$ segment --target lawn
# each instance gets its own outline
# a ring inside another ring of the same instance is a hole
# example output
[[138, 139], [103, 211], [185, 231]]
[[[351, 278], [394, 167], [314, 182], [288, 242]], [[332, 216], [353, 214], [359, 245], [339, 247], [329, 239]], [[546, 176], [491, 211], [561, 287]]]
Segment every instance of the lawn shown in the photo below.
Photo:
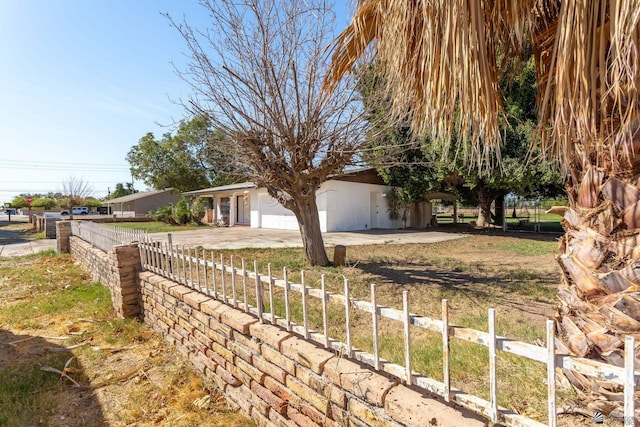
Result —
[[144, 230], [150, 233], [162, 233], [184, 231], [211, 227], [205, 224], [199, 225], [194, 224], [182, 225], [173, 225], [158, 221], [151, 221], [149, 222], [127, 222], [112, 224], [114, 223], [105, 223], [106, 226], [114, 226], [131, 229]]
[[[531, 211], [523, 212], [519, 212], [514, 219], [511, 212], [508, 212], [505, 218], [508, 230], [535, 232], [537, 226], [541, 232], [550, 232], [559, 233], [563, 231], [560, 221], [561, 217], [555, 214], [548, 214], [541, 210], [536, 211], [532, 209]], [[467, 211], [459, 214], [458, 224], [468, 224], [477, 220], [477, 212], [471, 212]], [[453, 219], [451, 214], [437, 214], [438, 224], [445, 225], [449, 225], [453, 223]]]

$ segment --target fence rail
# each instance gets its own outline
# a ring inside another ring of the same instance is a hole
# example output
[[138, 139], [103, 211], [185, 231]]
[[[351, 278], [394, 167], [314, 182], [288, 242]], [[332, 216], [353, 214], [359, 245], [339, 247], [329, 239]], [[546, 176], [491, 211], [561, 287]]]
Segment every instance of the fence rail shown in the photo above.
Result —
[[79, 237], [94, 246], [106, 252], [111, 250], [114, 246], [147, 240], [149, 240], [145, 230], [132, 229], [115, 226], [108, 226], [88, 221], [71, 221], [71, 235]]
[[[634, 367], [634, 337], [625, 338], [625, 366], [619, 367], [559, 353], [555, 349], [555, 323], [549, 319], [546, 324], [546, 347], [541, 347], [496, 335], [495, 309], [488, 309], [488, 332], [449, 324], [448, 301], [442, 300], [442, 319], [435, 319], [411, 313], [409, 291], [403, 291], [402, 309], [378, 305], [375, 284], [370, 287], [370, 301], [351, 298], [349, 281], [345, 278], [343, 295], [326, 291], [325, 275], [321, 275], [321, 289], [306, 286], [304, 272], [301, 272], [301, 283], [290, 283], [287, 268], [283, 269], [282, 279], [275, 278], [269, 263], [266, 274], [260, 274], [256, 260], [252, 263], [253, 270], [248, 269], [243, 258], [239, 269], [231, 255], [226, 265], [223, 253], [216, 257], [214, 252], [200, 249], [173, 246], [167, 243], [155, 242], [146, 239], [139, 245], [144, 268], [255, 315], [264, 323], [276, 324], [328, 348], [333, 349], [390, 374], [485, 416], [494, 422], [501, 422], [510, 426], [540, 426], [544, 424], [498, 405], [497, 370], [497, 351], [503, 351], [545, 364], [547, 375], [548, 426], [556, 426], [556, 368], [565, 369], [622, 386], [624, 390], [624, 414], [627, 425], [635, 425], [634, 392], [640, 378]], [[485, 346], [489, 351], [489, 401], [452, 387], [450, 371], [451, 352], [450, 343], [453, 338]], [[443, 374], [442, 382], [413, 371], [411, 365], [411, 349], [412, 337], [410, 325], [442, 334]], [[403, 331], [405, 365], [401, 366], [381, 358], [378, 325], [381, 318], [401, 323]], [[352, 347], [352, 318], [355, 310], [371, 317], [373, 348], [371, 353]], [[344, 310], [344, 341], [329, 337], [329, 319], [330, 305]], [[309, 297], [319, 300], [323, 319], [316, 330], [309, 324]], [[292, 321], [293, 300], [301, 311], [302, 322], [298, 325]], [[280, 315], [276, 314], [276, 305], [281, 306]]]

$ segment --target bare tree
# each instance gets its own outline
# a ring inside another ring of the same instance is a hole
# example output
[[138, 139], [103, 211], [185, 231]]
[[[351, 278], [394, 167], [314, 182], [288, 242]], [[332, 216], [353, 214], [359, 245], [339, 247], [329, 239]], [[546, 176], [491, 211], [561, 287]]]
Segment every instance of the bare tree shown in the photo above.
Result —
[[73, 219], [73, 208], [82, 204], [86, 198], [92, 195], [94, 191], [93, 186], [83, 179], [71, 176], [62, 182], [59, 192], [62, 196], [61, 205], [69, 210], [70, 219]]
[[308, 261], [312, 265], [329, 265], [321, 233], [316, 197], [317, 189], [331, 175], [339, 173], [354, 161], [354, 154], [363, 140], [365, 123], [362, 119], [361, 104], [352, 85], [344, 84], [330, 96], [321, 95], [321, 80], [328, 66], [327, 56], [322, 53], [332, 37], [334, 14], [327, 2], [320, 0], [299, 1], [251, 0], [204, 0], [200, 2], [212, 17], [211, 27], [206, 30], [195, 29], [185, 22], [179, 23], [168, 17], [187, 43], [190, 63], [187, 69], [178, 72], [192, 87], [195, 94], [186, 106], [192, 113], [207, 114], [215, 127], [223, 130], [235, 139], [237, 160], [246, 164], [252, 173], [250, 179], [296, 215]]

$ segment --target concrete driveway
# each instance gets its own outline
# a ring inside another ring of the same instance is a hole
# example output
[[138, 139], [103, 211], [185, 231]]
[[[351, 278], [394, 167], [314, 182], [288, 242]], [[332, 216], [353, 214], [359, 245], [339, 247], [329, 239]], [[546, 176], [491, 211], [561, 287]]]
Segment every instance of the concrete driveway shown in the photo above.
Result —
[[[196, 230], [172, 232], [172, 241], [173, 245], [200, 246], [207, 249], [273, 248], [302, 247], [302, 241], [299, 231], [264, 229], [237, 226], [235, 227], [209, 227]], [[324, 242], [326, 246], [334, 246], [339, 244], [349, 246], [359, 245], [380, 244], [431, 243], [461, 238], [464, 234], [449, 232], [441, 232], [432, 230], [373, 230], [357, 232], [339, 232], [323, 233]], [[56, 240], [26, 240], [17, 238], [18, 233], [0, 227], [0, 257], [8, 257], [32, 254], [45, 250], [56, 249]], [[152, 233], [151, 237], [156, 240], [168, 242], [168, 233]]]
[[[200, 246], [206, 249], [273, 248], [296, 247], [302, 247], [300, 231], [264, 229], [237, 226], [228, 228], [222, 227], [213, 227], [194, 230], [174, 232], [170, 235], [173, 245]], [[323, 233], [325, 245], [334, 246], [339, 244], [349, 246], [358, 245], [381, 244], [432, 243], [460, 238], [466, 235], [457, 233], [420, 230], [372, 230], [357, 232], [337, 232]], [[156, 240], [168, 242], [168, 233], [154, 233], [149, 236]]]
[[9, 257], [27, 255], [50, 249], [56, 249], [56, 240], [51, 240], [47, 239], [41, 240], [33, 240], [25, 237], [22, 229], [13, 229], [9, 226], [13, 224], [27, 224], [28, 218], [22, 215], [11, 215], [11, 222], [8, 221], [8, 216], [0, 214], [0, 257]]

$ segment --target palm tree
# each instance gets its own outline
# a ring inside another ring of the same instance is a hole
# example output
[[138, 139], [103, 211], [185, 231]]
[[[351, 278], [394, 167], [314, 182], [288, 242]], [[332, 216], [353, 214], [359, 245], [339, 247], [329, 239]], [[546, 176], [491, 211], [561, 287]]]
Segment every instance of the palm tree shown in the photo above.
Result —
[[[535, 56], [538, 92], [539, 134], [538, 142], [543, 153], [560, 164], [565, 174], [570, 207], [551, 209], [562, 216], [565, 233], [560, 242], [558, 260], [563, 274], [557, 323], [562, 350], [619, 365], [623, 363], [623, 336], [631, 334], [640, 339], [640, 31], [640, 1], [480, 0], [360, 0], [352, 22], [333, 44], [332, 66], [325, 80], [325, 89], [329, 91], [371, 51], [383, 65], [388, 92], [394, 101], [393, 111], [399, 118], [405, 111], [413, 111], [413, 131], [427, 132], [445, 147], [455, 131], [468, 160], [486, 166], [492, 150], [499, 152], [500, 135], [497, 127], [503, 113], [498, 82], [504, 70], [503, 64], [532, 50]], [[571, 381], [584, 390], [597, 391], [614, 399], [603, 383], [594, 384], [574, 372]], [[599, 408], [607, 413], [613, 406], [601, 402]]]

